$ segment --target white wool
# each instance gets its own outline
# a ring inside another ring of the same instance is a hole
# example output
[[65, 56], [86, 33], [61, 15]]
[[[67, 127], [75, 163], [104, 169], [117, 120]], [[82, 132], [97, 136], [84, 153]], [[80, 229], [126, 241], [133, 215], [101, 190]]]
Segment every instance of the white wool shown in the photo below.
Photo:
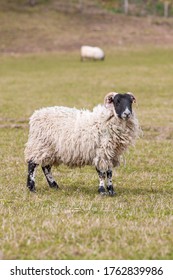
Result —
[[81, 49], [81, 58], [85, 59], [86, 58], [91, 59], [100, 60], [104, 58], [104, 53], [102, 49], [98, 47], [84, 46], [82, 46]]
[[119, 164], [120, 157], [125, 151], [129, 145], [133, 145], [139, 134], [139, 127], [137, 119], [133, 113], [132, 117], [126, 121], [120, 119], [112, 113], [112, 111], [101, 105], [99, 105], [92, 110], [94, 111], [84, 110], [78, 110], [74, 108], [60, 107], [50, 107], [41, 109], [34, 112], [30, 119], [30, 126], [28, 142], [26, 143], [25, 154], [25, 158], [28, 163], [31, 159], [35, 163], [43, 166], [64, 164], [72, 167], [77, 166], [92, 165], [96, 166], [99, 170], [107, 170]]

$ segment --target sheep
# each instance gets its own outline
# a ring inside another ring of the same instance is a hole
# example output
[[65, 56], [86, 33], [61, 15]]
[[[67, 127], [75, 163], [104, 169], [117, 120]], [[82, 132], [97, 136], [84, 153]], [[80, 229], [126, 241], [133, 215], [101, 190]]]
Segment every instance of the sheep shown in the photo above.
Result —
[[[139, 136], [140, 130], [137, 118], [132, 110], [132, 103], [136, 102], [134, 95], [128, 92], [123, 94], [112, 92], [105, 96], [103, 105], [97, 105], [92, 111], [86, 110], [79, 110], [75, 108], [71, 108], [59, 106], [43, 108], [35, 111], [30, 119], [30, 125], [28, 141], [25, 146], [25, 159], [28, 165], [27, 186], [31, 192], [36, 192], [35, 183], [35, 175], [37, 166], [41, 165], [44, 174], [50, 187], [58, 189], [58, 185], [52, 176], [51, 169], [53, 165], [57, 165], [64, 164], [70, 167], [81, 167], [87, 165], [95, 166], [99, 179], [99, 185], [98, 192], [101, 194], [108, 194], [113, 196], [115, 193], [112, 181], [112, 168], [119, 165], [121, 156], [127, 149], [129, 145], [134, 145], [137, 137]], [[105, 180], [107, 176], [107, 191], [105, 187]]]
[[84, 61], [86, 59], [101, 60], [104, 60], [105, 56], [105, 55], [102, 49], [98, 47], [84, 46], [82, 46], [81, 49], [81, 61]]

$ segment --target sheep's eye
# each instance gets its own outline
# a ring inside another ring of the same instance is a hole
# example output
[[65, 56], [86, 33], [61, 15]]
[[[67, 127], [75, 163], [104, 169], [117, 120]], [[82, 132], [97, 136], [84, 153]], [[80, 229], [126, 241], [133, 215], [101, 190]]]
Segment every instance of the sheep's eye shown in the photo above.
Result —
[[121, 104], [120, 103], [120, 100], [117, 100], [117, 105]]

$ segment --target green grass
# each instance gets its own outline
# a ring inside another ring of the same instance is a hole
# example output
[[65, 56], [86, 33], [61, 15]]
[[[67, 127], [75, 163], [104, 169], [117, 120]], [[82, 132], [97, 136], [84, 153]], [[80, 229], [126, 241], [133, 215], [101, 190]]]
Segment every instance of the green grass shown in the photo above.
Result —
[[[173, 50], [164, 48], [144, 49], [108, 50], [105, 62], [91, 62], [81, 63], [77, 53], [7, 56], [0, 56], [0, 155], [1, 165], [0, 188], [1, 193], [0, 204], [0, 255], [5, 259], [173, 259], [173, 205], [172, 201], [173, 193], [172, 167], [173, 157], [172, 149], [173, 145], [173, 125], [172, 116], [173, 100], [172, 96], [173, 56]], [[137, 141], [135, 149], [131, 148], [126, 155], [126, 165], [121, 165], [114, 176], [114, 183], [118, 194], [114, 197], [102, 197], [97, 194], [98, 180], [94, 168], [90, 167], [79, 169], [69, 169], [63, 165], [52, 171], [60, 186], [60, 191], [55, 191], [49, 188], [39, 168], [36, 180], [37, 194], [29, 193], [26, 187], [27, 166], [24, 161], [23, 153], [28, 131], [28, 119], [34, 110], [43, 106], [62, 105], [80, 108], [91, 108], [97, 104], [103, 102], [104, 95], [113, 90], [121, 92], [132, 91], [135, 95], [139, 104], [135, 108], [145, 135]]]

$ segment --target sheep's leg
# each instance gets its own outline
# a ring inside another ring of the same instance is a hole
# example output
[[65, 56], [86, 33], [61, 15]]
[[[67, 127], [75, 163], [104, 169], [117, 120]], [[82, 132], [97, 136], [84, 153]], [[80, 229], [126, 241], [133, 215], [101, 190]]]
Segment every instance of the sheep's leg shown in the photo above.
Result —
[[51, 188], [58, 188], [58, 185], [54, 179], [51, 172], [51, 166], [49, 165], [45, 166], [42, 166], [42, 170], [43, 170], [45, 176], [48, 183]]
[[107, 189], [110, 196], [111, 194], [111, 196], [115, 195], [115, 193], [112, 182], [112, 170], [109, 169], [107, 172]]
[[30, 191], [35, 192], [36, 192], [35, 183], [36, 168], [38, 165], [31, 161], [29, 161], [28, 164], [28, 172], [27, 183], [27, 187], [28, 187]]
[[105, 184], [104, 183], [106, 175], [106, 173], [101, 171], [96, 168], [99, 178], [99, 185], [98, 192], [101, 194], [106, 194], [106, 191], [104, 186]]

